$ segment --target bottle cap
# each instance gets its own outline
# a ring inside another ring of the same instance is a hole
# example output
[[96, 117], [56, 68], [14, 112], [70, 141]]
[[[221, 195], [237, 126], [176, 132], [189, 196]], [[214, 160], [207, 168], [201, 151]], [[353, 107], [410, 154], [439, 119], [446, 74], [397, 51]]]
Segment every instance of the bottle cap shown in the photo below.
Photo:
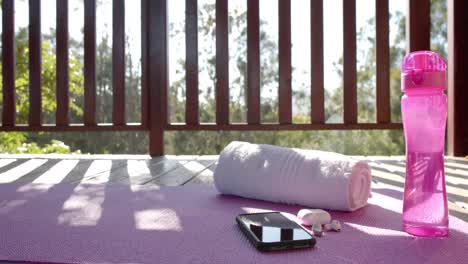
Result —
[[401, 70], [401, 90], [404, 92], [410, 89], [438, 89], [442, 90], [446, 89], [446, 63], [444, 59], [436, 53], [431, 51], [415, 51], [417, 52], [412, 52], [406, 55], [403, 60]]

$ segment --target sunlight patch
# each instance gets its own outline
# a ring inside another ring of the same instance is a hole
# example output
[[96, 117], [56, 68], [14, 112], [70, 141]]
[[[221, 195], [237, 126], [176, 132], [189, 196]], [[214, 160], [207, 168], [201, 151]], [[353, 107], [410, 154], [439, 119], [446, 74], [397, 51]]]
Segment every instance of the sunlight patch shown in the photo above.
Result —
[[56, 184], [61, 182], [76, 166], [78, 162], [78, 160], [62, 160], [40, 176], [32, 182], [34, 183], [49, 184]]
[[4, 201], [0, 202], [0, 213], [3, 214], [7, 213], [11, 210], [26, 203], [27, 201], [26, 199], [22, 199], [20, 200]]
[[147, 179], [147, 180], [151, 179], [151, 173], [146, 160], [127, 160], [127, 170], [129, 179], [128, 180], [131, 186], [132, 191], [136, 190], [134, 186], [143, 179]]
[[17, 160], [15, 159], [1, 159], [0, 162], [0, 168], [5, 166]]
[[201, 171], [205, 169], [205, 166], [204, 166], [200, 163], [196, 161], [192, 161], [185, 164], [183, 164], [183, 167], [188, 170], [192, 172], [197, 172]]
[[30, 183], [23, 185], [18, 188], [17, 191], [23, 193], [22, 195], [26, 197], [31, 197], [37, 194], [38, 193], [42, 193], [48, 190], [51, 186], [52, 185], [45, 184], [41, 184]]
[[242, 210], [247, 213], [256, 213], [271, 212], [271, 210], [262, 208], [245, 207], [242, 207]]
[[382, 194], [378, 192], [373, 192], [371, 193], [372, 197], [368, 200], [369, 204], [379, 207], [397, 214], [401, 215], [403, 205], [402, 204], [402, 200], [393, 197], [385, 194]]
[[140, 230], [160, 230], [182, 231], [182, 226], [179, 218], [174, 210], [170, 209], [152, 209], [148, 210], [138, 211], [134, 213], [136, 228]]
[[0, 183], [5, 183], [14, 182], [14, 181], [19, 179], [23, 176], [26, 175], [45, 163], [47, 162], [47, 159], [31, 159], [13, 168], [12, 169], [0, 174]]
[[112, 161], [110, 160], [94, 160], [93, 162], [86, 172], [85, 175], [82, 180], [81, 183], [92, 184], [99, 184], [106, 183], [109, 181], [110, 173], [112, 165]]
[[64, 203], [62, 208], [64, 212], [58, 217], [58, 224], [62, 225], [77, 226], [95, 226], [98, 222], [101, 217], [102, 213], [102, 204], [104, 200], [104, 186], [91, 188], [78, 185], [75, 189], [73, 195]]
[[362, 225], [351, 223], [346, 223], [345, 225], [349, 226], [364, 233], [371, 235], [383, 237], [381, 236], [410, 236], [403, 232], [404, 231], [399, 231], [386, 228], [381, 228], [364, 225]]

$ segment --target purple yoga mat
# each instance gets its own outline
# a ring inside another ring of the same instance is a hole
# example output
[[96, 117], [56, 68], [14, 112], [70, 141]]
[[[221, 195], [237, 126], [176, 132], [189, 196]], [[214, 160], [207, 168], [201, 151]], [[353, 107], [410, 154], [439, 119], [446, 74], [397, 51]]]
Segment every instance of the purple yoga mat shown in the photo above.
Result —
[[326, 233], [324, 237], [318, 238], [314, 249], [268, 253], [257, 252], [235, 224], [235, 216], [241, 213], [276, 210], [295, 214], [300, 207], [283, 205], [220, 195], [212, 187], [171, 187], [159, 189], [155, 187], [133, 187], [118, 185], [80, 185], [60, 184], [51, 186], [37, 185], [0, 184], [0, 261], [32, 261], [64, 263], [257, 263], [461, 263], [468, 263], [468, 224], [454, 217], [450, 217], [450, 237], [441, 239], [416, 238], [401, 232], [401, 193], [387, 189], [374, 190], [368, 206], [352, 213], [332, 212], [333, 218], [343, 222], [342, 233]]

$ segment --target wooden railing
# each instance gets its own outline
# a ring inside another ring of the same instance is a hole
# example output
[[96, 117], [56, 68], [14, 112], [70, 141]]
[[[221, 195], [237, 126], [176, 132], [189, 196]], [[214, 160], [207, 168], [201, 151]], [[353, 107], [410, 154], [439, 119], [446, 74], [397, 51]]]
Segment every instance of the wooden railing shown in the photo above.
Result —
[[[358, 123], [356, 60], [356, 0], [343, 0], [343, 38], [344, 122], [340, 124], [325, 123], [324, 97], [323, 0], [311, 0], [311, 59], [311, 122], [307, 124], [296, 124], [292, 122], [291, 55], [291, 2], [287, 0], [278, 0], [279, 42], [279, 122], [274, 124], [260, 123], [260, 75], [259, 0], [247, 0], [247, 124], [231, 123], [229, 119], [229, 58], [228, 35], [228, 0], [216, 0], [216, 123], [199, 123], [198, 82], [198, 0], [186, 0], [186, 111], [185, 115], [186, 123], [176, 124], [168, 122], [168, 23], [167, 0], [141, 0], [142, 28], [142, 91], [141, 123], [132, 124], [125, 121], [125, 22], [124, 0], [113, 0], [112, 55], [112, 72], [113, 106], [111, 125], [96, 123], [96, 0], [84, 0], [84, 124], [71, 124], [69, 116], [68, 34], [68, 0], [57, 0], [57, 31], [56, 38], [57, 68], [57, 99], [56, 124], [44, 124], [41, 119], [41, 0], [29, 0], [29, 69], [30, 75], [29, 96], [30, 100], [29, 123], [24, 125], [15, 123], [15, 67], [14, 0], [2, 0], [3, 31], [2, 39], [3, 91], [3, 110], [1, 131], [111, 131], [134, 130], [148, 131], [150, 136], [150, 155], [162, 155], [164, 151], [163, 145], [164, 131], [173, 130], [305, 130], [328, 129], [402, 129], [401, 123], [392, 123], [390, 118], [389, 57], [389, 0], [376, 0], [376, 123]], [[430, 49], [430, 0], [410, 0], [408, 6], [407, 33], [409, 51]], [[454, 20], [455, 26], [462, 27], [462, 21]], [[461, 132], [464, 136], [468, 130], [465, 126]], [[465, 6], [462, 1], [448, 0]], [[455, 32], [466, 40], [468, 36]], [[467, 150], [465, 146], [460, 153]]]

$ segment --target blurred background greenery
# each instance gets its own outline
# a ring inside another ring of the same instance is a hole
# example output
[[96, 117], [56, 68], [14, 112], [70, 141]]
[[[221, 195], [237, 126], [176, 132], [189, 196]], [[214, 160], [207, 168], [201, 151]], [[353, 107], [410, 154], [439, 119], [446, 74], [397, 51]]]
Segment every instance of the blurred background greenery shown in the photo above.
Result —
[[[166, 132], [165, 147], [167, 154], [216, 154], [232, 140], [239, 140], [293, 147], [320, 149], [358, 155], [396, 155], [405, 153], [402, 131], [379, 130], [354, 130], [350, 131], [280, 131], [270, 132], [182, 131]], [[0, 136], [0, 153], [122, 153], [135, 154], [148, 152], [148, 137], [146, 132], [80, 132], [52, 133], [38, 132], [34, 133], [2, 132]], [[375, 122], [375, 18], [370, 18], [357, 29], [358, 48], [357, 54], [358, 120], [364, 123]], [[246, 122], [246, 10], [235, 10], [229, 13], [229, 38], [235, 44], [230, 49], [230, 67], [234, 67], [230, 82], [230, 121], [235, 122]], [[261, 97], [261, 122], [278, 122], [278, 100], [275, 91], [278, 81], [278, 70], [277, 41], [266, 29], [269, 21], [261, 20], [261, 93], [273, 95]], [[104, 34], [98, 39], [96, 56], [97, 74], [97, 111], [100, 115], [99, 122], [111, 122], [112, 102], [112, 42], [108, 34]], [[405, 16], [401, 11], [391, 12], [391, 25], [397, 31], [390, 38], [391, 94], [392, 121], [400, 121], [400, 62], [405, 53]], [[51, 28], [49, 32], [43, 32], [42, 55], [42, 95], [43, 119], [45, 123], [55, 123], [55, 30]], [[17, 67], [16, 92], [17, 123], [26, 123], [29, 109], [28, 92], [28, 37], [27, 26], [16, 31], [16, 49]], [[215, 50], [209, 45], [201, 45], [199, 63], [200, 71], [206, 75], [199, 80], [204, 82], [200, 89], [200, 121], [211, 122], [215, 119], [214, 89], [215, 85]], [[83, 118], [83, 41], [71, 38], [69, 42], [70, 50], [70, 115], [73, 122], [81, 123]], [[127, 107], [127, 120], [134, 122], [141, 118], [141, 66], [140, 57], [133, 54], [127, 37], [126, 62], [126, 93]], [[175, 61], [172, 70], [176, 72], [170, 83], [169, 95], [170, 117], [171, 122], [185, 123], [185, 78], [184, 73], [185, 62], [182, 58]], [[431, 0], [431, 49], [447, 58], [447, 0]], [[343, 105], [343, 86], [325, 88], [325, 116], [328, 123], [342, 123]], [[310, 123], [310, 89], [307, 83], [302, 83], [293, 92], [294, 112], [293, 123]], [[199, 38], [214, 41], [215, 23], [214, 2], [199, 5]], [[185, 36], [183, 22], [170, 22], [170, 39], [177, 41]], [[342, 57], [334, 62], [333, 70], [338, 77], [342, 78]]]

